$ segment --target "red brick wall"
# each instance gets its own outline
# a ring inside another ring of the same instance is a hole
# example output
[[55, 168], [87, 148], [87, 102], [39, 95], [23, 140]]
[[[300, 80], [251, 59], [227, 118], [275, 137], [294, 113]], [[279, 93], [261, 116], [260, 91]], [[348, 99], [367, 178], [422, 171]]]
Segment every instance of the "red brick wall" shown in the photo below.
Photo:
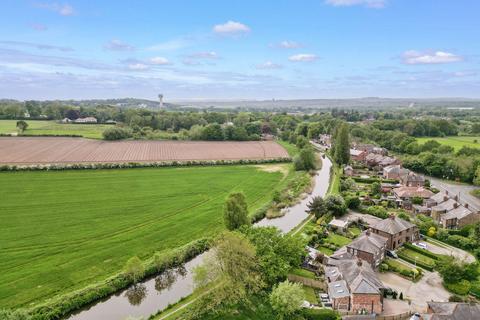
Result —
[[338, 310], [344, 310], [348, 311], [350, 306], [350, 297], [346, 297], [337, 298], [333, 299], [333, 309]]
[[370, 313], [375, 313], [380, 314], [383, 310], [383, 306], [381, 296], [380, 294], [352, 294], [352, 302], [351, 311], [358, 312], [362, 310], [365, 310]]

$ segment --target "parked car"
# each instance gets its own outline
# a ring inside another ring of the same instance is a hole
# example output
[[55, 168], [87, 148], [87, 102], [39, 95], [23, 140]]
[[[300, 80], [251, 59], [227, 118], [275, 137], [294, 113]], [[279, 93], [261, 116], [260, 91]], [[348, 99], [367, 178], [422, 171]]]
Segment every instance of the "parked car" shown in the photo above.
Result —
[[428, 248], [426, 243], [422, 242], [416, 242], [418, 243], [414, 243], [412, 244], [423, 249], [427, 250], [427, 248]]
[[396, 259], [398, 258], [398, 256], [394, 251], [390, 250], [386, 250], [386, 255], [389, 257]]

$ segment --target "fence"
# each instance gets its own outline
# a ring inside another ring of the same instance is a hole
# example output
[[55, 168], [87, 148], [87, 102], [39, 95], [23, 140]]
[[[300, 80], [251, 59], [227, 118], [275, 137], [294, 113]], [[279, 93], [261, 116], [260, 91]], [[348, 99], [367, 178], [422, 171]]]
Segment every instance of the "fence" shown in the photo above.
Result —
[[372, 319], [379, 320], [406, 320], [410, 318], [413, 313], [409, 311], [400, 314], [392, 315], [360, 315], [354, 312], [350, 311], [339, 311], [339, 313], [343, 316], [348, 316], [344, 318], [346, 319], [353, 320], [368, 320]]
[[303, 284], [310, 287], [321, 290], [326, 290], [326, 286], [324, 282], [300, 276], [291, 274], [290, 273], [287, 277], [289, 281]]

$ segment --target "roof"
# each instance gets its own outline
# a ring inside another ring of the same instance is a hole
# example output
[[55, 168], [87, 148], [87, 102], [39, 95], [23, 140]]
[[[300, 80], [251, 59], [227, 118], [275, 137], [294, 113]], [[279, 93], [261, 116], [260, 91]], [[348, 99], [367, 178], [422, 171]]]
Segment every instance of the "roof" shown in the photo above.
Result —
[[340, 281], [336, 281], [328, 283], [328, 292], [330, 297], [332, 298], [336, 298], [345, 297], [350, 295], [350, 291], [348, 289], [347, 284], [345, 280], [338, 280]]
[[456, 205], [459, 205], [458, 202], [453, 199], [449, 199], [446, 201], [442, 202], [438, 204], [432, 208], [432, 211], [449, 211], [454, 209]]
[[424, 182], [425, 180], [426, 179], [422, 176], [415, 173], [411, 171], [408, 172], [401, 178], [409, 182]]
[[459, 219], [461, 219], [473, 213], [470, 209], [467, 208], [462, 205], [461, 205], [456, 208], [452, 210], [449, 211], [441, 217], [442, 220]]
[[472, 320], [480, 320], [480, 304], [459, 303], [453, 302], [427, 302], [429, 309], [431, 309], [433, 313], [430, 319], [433, 320], [463, 320], [467, 319]]
[[383, 168], [383, 171], [387, 173], [394, 173], [401, 174], [406, 173], [410, 170], [402, 168], [400, 165], [390, 165]]
[[337, 219], [333, 219], [328, 225], [340, 228], [346, 228], [348, 226], [349, 222], [348, 220], [346, 221]]
[[406, 230], [416, 226], [415, 225], [409, 222], [399, 218], [395, 216], [391, 216], [391, 217], [385, 219], [371, 226], [372, 229], [379, 230], [393, 235], [405, 230]]
[[362, 150], [350, 149], [350, 155], [354, 156], [358, 156], [364, 153], [364, 151]]
[[397, 188], [393, 189], [394, 194], [401, 198], [421, 197], [422, 198], [430, 198], [434, 195], [433, 192], [423, 187], [413, 187], [404, 186]]
[[437, 203], [437, 204], [445, 201], [444, 198], [445, 197], [450, 198], [447, 193], [440, 192], [436, 194], [435, 194], [429, 198], [433, 200]]
[[376, 254], [380, 251], [382, 251], [385, 246], [387, 239], [381, 236], [371, 233], [365, 232], [349, 244], [348, 243], [347, 247], [366, 252]]
[[380, 294], [380, 290], [385, 287], [381, 281], [380, 281], [372, 268], [369, 263], [363, 263], [356, 259], [350, 259], [346, 260], [342, 260], [342, 263], [337, 266], [344, 279], [348, 285], [351, 292], [354, 293], [361, 293]]

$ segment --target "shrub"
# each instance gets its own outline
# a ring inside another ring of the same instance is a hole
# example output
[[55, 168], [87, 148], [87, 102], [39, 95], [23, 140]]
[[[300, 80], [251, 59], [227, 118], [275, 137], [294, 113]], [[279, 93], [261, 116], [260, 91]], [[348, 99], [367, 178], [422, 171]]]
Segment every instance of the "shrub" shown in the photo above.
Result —
[[462, 295], [467, 295], [470, 291], [471, 287], [471, 283], [467, 280], [461, 280], [460, 282], [456, 283], [444, 283], [446, 289], [455, 294]]
[[365, 213], [378, 217], [383, 219], [388, 218], [389, 215], [387, 211], [384, 207], [380, 206], [369, 206], [365, 211]]
[[104, 131], [103, 131], [102, 135], [105, 140], [119, 140], [126, 139], [132, 137], [132, 131], [129, 129], [127, 129], [119, 127], [112, 127], [114, 128], [109, 128]]
[[385, 263], [382, 263], [379, 268], [379, 271], [382, 272], [387, 272], [389, 269], [389, 265]]
[[307, 320], [340, 320], [341, 318], [339, 314], [335, 311], [330, 309], [304, 309], [302, 313], [303, 317]]

